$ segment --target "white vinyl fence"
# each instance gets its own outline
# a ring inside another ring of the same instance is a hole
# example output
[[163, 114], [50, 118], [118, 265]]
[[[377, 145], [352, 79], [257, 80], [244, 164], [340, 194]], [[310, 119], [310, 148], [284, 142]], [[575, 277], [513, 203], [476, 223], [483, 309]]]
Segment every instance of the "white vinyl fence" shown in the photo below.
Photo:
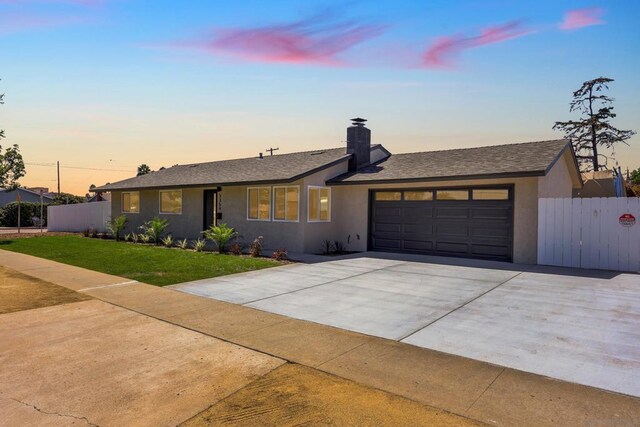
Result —
[[92, 228], [99, 232], [106, 232], [106, 223], [111, 215], [111, 201], [102, 201], [96, 202], [64, 205], [48, 206], [48, 210], [47, 227], [48, 231], [71, 232], [80, 232], [87, 229]]
[[594, 269], [640, 272], [640, 198], [575, 198], [539, 199], [538, 215], [538, 264]]

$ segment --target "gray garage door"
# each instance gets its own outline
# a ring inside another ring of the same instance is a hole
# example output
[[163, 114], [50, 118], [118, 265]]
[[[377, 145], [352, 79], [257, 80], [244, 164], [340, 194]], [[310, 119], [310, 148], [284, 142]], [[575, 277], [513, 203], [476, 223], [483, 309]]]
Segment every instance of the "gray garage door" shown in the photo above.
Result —
[[453, 256], [511, 261], [513, 242], [513, 187], [503, 188], [437, 189], [388, 190], [371, 192], [371, 203], [370, 250], [404, 252], [446, 256]]

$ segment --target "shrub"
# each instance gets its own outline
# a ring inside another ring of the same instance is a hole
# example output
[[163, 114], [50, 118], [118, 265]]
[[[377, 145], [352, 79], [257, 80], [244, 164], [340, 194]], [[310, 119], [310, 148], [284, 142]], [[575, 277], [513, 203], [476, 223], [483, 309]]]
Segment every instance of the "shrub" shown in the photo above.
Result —
[[148, 243], [151, 241], [151, 237], [149, 235], [145, 234], [139, 234], [138, 237], [140, 242], [143, 243]]
[[82, 231], [82, 235], [85, 237], [89, 237], [90, 233], [90, 229], [88, 228], [87, 228]]
[[192, 245], [193, 249], [197, 252], [199, 252], [203, 251], [206, 245], [206, 241], [202, 239], [198, 239], [194, 241], [193, 241]]
[[156, 244], [160, 244], [161, 238], [169, 224], [167, 220], [156, 217], [151, 220], [146, 222], [140, 227], [143, 231], [143, 233], [149, 237], [149, 240]]
[[131, 234], [130, 233], [126, 233], [128, 234], [125, 234], [124, 239], [125, 242], [130, 242], [132, 238]]
[[171, 247], [174, 245], [174, 241], [171, 235], [169, 235], [163, 239], [162, 240], [163, 245], [167, 247]]
[[134, 243], [138, 243], [140, 240], [140, 235], [135, 233], [131, 233], [131, 242]]
[[321, 247], [323, 255], [328, 255], [332, 253], [333, 249], [333, 243], [329, 240], [325, 239], [322, 243], [322, 247]]
[[272, 258], [273, 258], [278, 261], [282, 261], [287, 259], [287, 250], [283, 248], [275, 250], [272, 254]]
[[185, 237], [185, 239], [180, 240], [176, 243], [179, 248], [183, 249], [187, 249], [189, 244], [188, 245], [188, 241]]
[[243, 246], [240, 242], [235, 242], [231, 245], [230, 250], [230, 252], [234, 255], [240, 255], [242, 254]]
[[258, 236], [249, 246], [249, 254], [253, 257], [260, 257], [262, 254], [262, 236]]
[[107, 222], [107, 227], [110, 233], [112, 234], [116, 241], [120, 241], [120, 236], [121, 232], [125, 229], [128, 220], [125, 215], [121, 215], [115, 218], [110, 218]]
[[345, 253], [346, 249], [346, 247], [343, 242], [337, 240], [333, 242], [334, 253], [337, 254], [341, 254]]
[[90, 237], [93, 238], [97, 238], [98, 236], [98, 231], [96, 229], [90, 228]]
[[227, 226], [225, 223], [222, 223], [218, 225], [213, 225], [203, 232], [206, 239], [211, 240], [216, 243], [217, 248], [220, 253], [224, 253], [226, 248], [226, 244], [235, 237], [239, 234], [232, 228]]
[[[20, 225], [23, 227], [30, 227], [34, 225], [34, 218], [40, 218], [40, 203], [20, 202]], [[9, 227], [17, 227], [18, 223], [18, 202], [10, 202], [2, 208], [0, 208], [0, 226]], [[45, 204], [43, 211], [43, 218], [44, 224], [46, 224], [47, 216], [47, 208]]]

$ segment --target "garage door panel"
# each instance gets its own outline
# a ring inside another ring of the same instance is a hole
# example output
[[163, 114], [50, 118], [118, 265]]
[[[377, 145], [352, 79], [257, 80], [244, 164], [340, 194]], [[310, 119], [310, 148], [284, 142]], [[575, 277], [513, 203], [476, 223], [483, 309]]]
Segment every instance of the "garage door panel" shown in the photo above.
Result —
[[452, 206], [447, 206], [445, 207], [436, 207], [435, 212], [435, 217], [438, 219], [464, 219], [468, 218], [469, 214], [469, 210], [467, 206], [462, 206], [458, 207]]
[[476, 237], [496, 239], [502, 239], [510, 238], [511, 234], [511, 228], [501, 225], [495, 225], [483, 224], [481, 225], [475, 225], [471, 227], [471, 237]]
[[[370, 248], [374, 250], [381, 250], [439, 255], [490, 259], [510, 261], [512, 257], [513, 237], [513, 194], [509, 200], [416, 200], [372, 201]], [[429, 189], [417, 191], [433, 191]]]
[[399, 222], [397, 223], [383, 223], [377, 222], [379, 223], [375, 223], [373, 228], [375, 232], [389, 232], [398, 233], [402, 232], [403, 224]]
[[435, 234], [439, 236], [447, 237], [452, 236], [461, 236], [465, 237], [469, 235], [469, 226], [464, 223], [459, 224], [453, 223], [438, 223], [435, 228]]
[[474, 255], [490, 255], [500, 257], [507, 257], [510, 255], [508, 247], [502, 246], [485, 245], [471, 244], [471, 253]]
[[481, 207], [475, 208], [475, 207], [471, 209], [471, 213], [470, 217], [473, 219], [487, 219], [491, 220], [493, 219], [502, 221], [511, 218], [511, 211], [510, 207]]
[[402, 241], [399, 239], [392, 239], [376, 238], [375, 240], [375, 244], [377, 248], [386, 249], [401, 249], [402, 247]]
[[444, 242], [436, 242], [435, 248], [438, 252], [442, 253], [457, 254], [466, 254], [469, 252], [468, 243]]
[[416, 223], [404, 223], [402, 229], [405, 234], [425, 234], [430, 235], [434, 234], [434, 228], [433, 224], [429, 223], [422, 223], [424, 224]]
[[[431, 218], [433, 215], [433, 207], [416, 207], [410, 206], [403, 208], [403, 216], [405, 219], [418, 218]], [[429, 201], [425, 203], [430, 203]]]
[[413, 240], [403, 240], [403, 249], [407, 250], [416, 251], [433, 251], [433, 241]]

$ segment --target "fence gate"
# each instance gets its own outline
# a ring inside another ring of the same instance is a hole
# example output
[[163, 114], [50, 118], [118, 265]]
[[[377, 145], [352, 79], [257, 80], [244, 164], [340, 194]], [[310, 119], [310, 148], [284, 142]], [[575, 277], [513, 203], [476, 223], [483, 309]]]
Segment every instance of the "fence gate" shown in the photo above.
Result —
[[541, 198], [538, 204], [538, 264], [582, 268], [640, 272], [640, 198]]

